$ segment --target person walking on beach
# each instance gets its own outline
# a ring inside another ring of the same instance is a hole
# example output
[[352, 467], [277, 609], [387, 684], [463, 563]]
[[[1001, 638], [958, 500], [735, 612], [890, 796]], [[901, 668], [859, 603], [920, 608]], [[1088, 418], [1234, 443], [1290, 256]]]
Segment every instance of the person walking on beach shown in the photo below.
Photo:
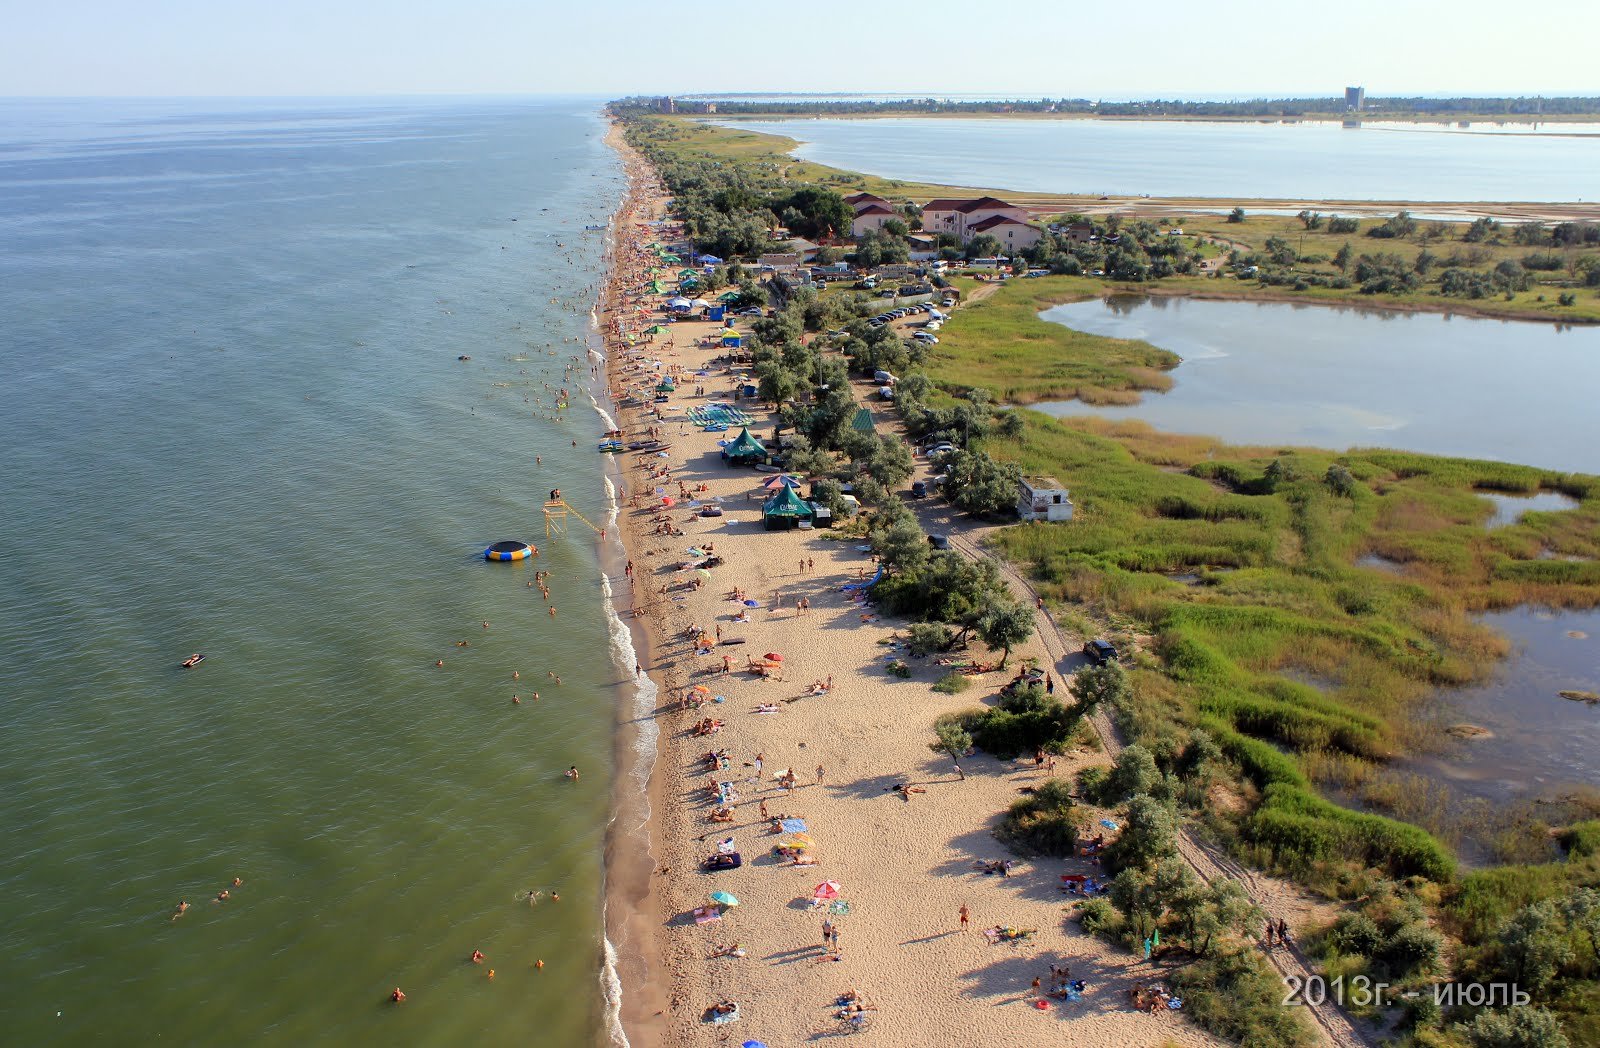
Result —
[[835, 928], [830, 919], [825, 918], [822, 924], [822, 945], [825, 950], [829, 947], [835, 933]]
[[969, 924], [969, 908], [964, 902], [960, 907], [958, 912], [961, 931], [966, 931]]
[[[761, 779], [764, 756], [763, 752], [755, 755], [753, 762], [754, 770], [754, 778], [758, 783]], [[766, 817], [764, 809], [762, 815]]]
[[816, 781], [819, 786], [823, 784], [824, 780], [824, 767], [820, 763], [816, 768]]

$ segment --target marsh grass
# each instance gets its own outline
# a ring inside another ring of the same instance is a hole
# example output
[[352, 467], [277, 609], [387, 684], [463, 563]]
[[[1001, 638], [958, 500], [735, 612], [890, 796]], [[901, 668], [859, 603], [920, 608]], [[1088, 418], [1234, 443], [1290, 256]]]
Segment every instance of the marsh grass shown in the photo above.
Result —
[[[1007, 528], [995, 540], [1007, 557], [1031, 565], [1039, 587], [1054, 604], [1085, 607], [1083, 617], [1151, 635], [1159, 672], [1139, 673], [1124, 724], [1138, 738], [1182, 740], [1197, 725], [1211, 730], [1244, 777], [1270, 796], [1246, 832], [1287, 870], [1336, 859], [1344, 848], [1352, 859], [1448, 878], [1454, 865], [1446, 848], [1413, 826], [1320, 802], [1312, 780], [1325, 776], [1354, 782], [1414, 741], [1417, 706], [1439, 688], [1480, 680], [1507, 652], [1507, 641], [1475, 620], [1477, 612], [1528, 603], [1574, 608], [1600, 605], [1600, 563], [1542, 559], [1538, 551], [1555, 546], [1586, 554], [1600, 539], [1600, 479], [1512, 465], [1375, 450], [1338, 454], [1306, 448], [1232, 448], [1205, 437], [1164, 435], [1139, 424], [1051, 418], [1027, 411], [1023, 441], [992, 441], [985, 449], [1030, 471], [1067, 477], [1079, 512], [1071, 526]], [[1529, 514], [1516, 524], [1488, 532], [1483, 491], [1559, 490], [1579, 501], [1572, 511]], [[1447, 799], [1416, 791], [1409, 797], [1374, 796], [1373, 806], [1459, 841], [1458, 825], [1443, 814]], [[1335, 496], [1321, 480], [1336, 461], [1357, 479], [1350, 497]], [[1355, 565], [1369, 549], [1407, 565], [1401, 576]], [[1167, 574], [1229, 568], [1196, 587], [1173, 582]], [[1291, 481], [1262, 486], [1272, 460], [1293, 463]], [[1495, 852], [1526, 852], [1526, 835], [1508, 827]], [[1316, 688], [1295, 676], [1309, 675], [1332, 686]]]

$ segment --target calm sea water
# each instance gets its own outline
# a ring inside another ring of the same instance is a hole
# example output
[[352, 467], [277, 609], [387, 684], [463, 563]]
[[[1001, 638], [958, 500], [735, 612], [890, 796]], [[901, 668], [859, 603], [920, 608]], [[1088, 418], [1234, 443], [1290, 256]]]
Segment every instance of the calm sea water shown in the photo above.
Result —
[[1042, 192], [1289, 199], [1456, 201], [1594, 201], [1600, 198], [1600, 130], [1587, 124], [1489, 135], [1482, 124], [1462, 131], [1433, 125], [1369, 125], [1350, 130], [1331, 123], [1282, 124], [1161, 121], [883, 118], [725, 122], [727, 126], [788, 136], [802, 141], [795, 155], [818, 163], [904, 180]]
[[[546, 421], [566, 360], [585, 349], [588, 301], [603, 269], [598, 224], [617, 202], [622, 178], [593, 105], [540, 100], [464, 102], [0, 102], [0, 427], [5, 449], [0, 537], [0, 834], [0, 1026], [8, 1043], [419, 1044], [593, 1042], [601, 1029], [601, 846], [608, 810], [617, 681], [592, 534], [544, 543], [539, 506], [552, 486], [598, 522], [606, 509], [589, 402], [576, 394], [565, 424]], [[485, 564], [481, 548], [503, 537], [537, 541], [545, 551], [531, 566]], [[556, 619], [528, 583], [536, 567], [552, 571]], [[534, 907], [518, 899], [530, 888], [562, 895]], [[237, 875], [245, 880], [225, 904], [208, 901]], [[194, 650], [209, 658], [188, 672], [177, 663]], [[411, 996], [402, 1008], [385, 1000], [395, 984]], [[168, 920], [179, 898], [194, 904], [183, 920]], [[478, 947], [498, 978], [466, 960]]]
[[1053, 307], [1040, 314], [1044, 319], [1096, 335], [1143, 340], [1182, 356], [1170, 392], [1145, 394], [1141, 403], [1127, 407], [1092, 407], [1076, 401], [1036, 405], [1049, 413], [1143, 419], [1167, 431], [1216, 435], [1234, 443], [1331, 447], [1382, 447], [1504, 461], [1570, 471], [1600, 473], [1600, 418], [1592, 401], [1600, 383], [1600, 326], [1561, 327], [1538, 323], [1318, 305], [1218, 301], [1154, 296], [1116, 296]]

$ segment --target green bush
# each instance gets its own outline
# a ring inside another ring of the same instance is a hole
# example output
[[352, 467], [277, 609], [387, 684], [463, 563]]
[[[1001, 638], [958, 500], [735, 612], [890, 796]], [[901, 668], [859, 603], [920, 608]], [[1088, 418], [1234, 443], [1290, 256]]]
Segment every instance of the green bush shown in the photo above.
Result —
[[1327, 938], [1328, 945], [1342, 954], [1356, 954], [1368, 957], [1374, 957], [1385, 941], [1384, 933], [1372, 919], [1360, 913], [1351, 913], [1341, 916], [1335, 923]]
[[909, 627], [906, 647], [909, 654], [916, 657], [923, 657], [936, 652], [942, 652], [949, 649], [955, 637], [954, 632], [946, 626], [936, 623], [914, 623]]
[[933, 690], [940, 693], [951, 695], [958, 694], [968, 690], [973, 686], [970, 678], [958, 672], [953, 671], [945, 674], [933, 685]]
[[1600, 852], [1600, 820], [1588, 820], [1575, 824], [1562, 831], [1558, 839], [1570, 858], [1583, 858]]
[[1247, 835], [1253, 842], [1267, 847], [1280, 865], [1290, 870], [1306, 870], [1316, 863], [1355, 858], [1363, 864], [1385, 868], [1400, 876], [1419, 875], [1443, 883], [1455, 877], [1455, 857], [1436, 838], [1417, 827], [1378, 816], [1349, 811], [1296, 786], [1275, 783], [1267, 788], [1262, 804], [1247, 822]]
[[1123, 917], [1110, 901], [1104, 898], [1096, 897], [1083, 902], [1077, 912], [1080, 925], [1086, 933], [1095, 934], [1114, 939], [1124, 923]]
[[1377, 956], [1393, 974], [1402, 976], [1427, 972], [1437, 965], [1443, 950], [1443, 937], [1436, 931], [1424, 923], [1416, 922], [1402, 926], [1384, 942]]
[[1078, 834], [1086, 816], [1077, 809], [1071, 797], [1069, 783], [1060, 779], [1049, 779], [1036, 789], [1034, 793], [1015, 800], [1002, 820], [998, 833], [999, 838], [1017, 848], [1037, 854], [1056, 856], [1070, 856], [1076, 852]]
[[1283, 1006], [1284, 986], [1275, 969], [1255, 950], [1244, 949], [1215, 955], [1174, 971], [1169, 978], [1174, 989], [1184, 1000], [1184, 1012], [1201, 1027], [1220, 1037], [1254, 1048], [1302, 1048], [1315, 1042], [1300, 1009]]

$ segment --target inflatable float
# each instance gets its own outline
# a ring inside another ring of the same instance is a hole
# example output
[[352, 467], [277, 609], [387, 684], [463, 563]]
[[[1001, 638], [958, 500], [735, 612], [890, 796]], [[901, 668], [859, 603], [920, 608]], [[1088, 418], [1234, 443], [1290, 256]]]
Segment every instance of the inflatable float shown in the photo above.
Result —
[[484, 551], [484, 559], [491, 561], [515, 561], [537, 555], [537, 550], [529, 544], [521, 541], [508, 540], [495, 543]]

